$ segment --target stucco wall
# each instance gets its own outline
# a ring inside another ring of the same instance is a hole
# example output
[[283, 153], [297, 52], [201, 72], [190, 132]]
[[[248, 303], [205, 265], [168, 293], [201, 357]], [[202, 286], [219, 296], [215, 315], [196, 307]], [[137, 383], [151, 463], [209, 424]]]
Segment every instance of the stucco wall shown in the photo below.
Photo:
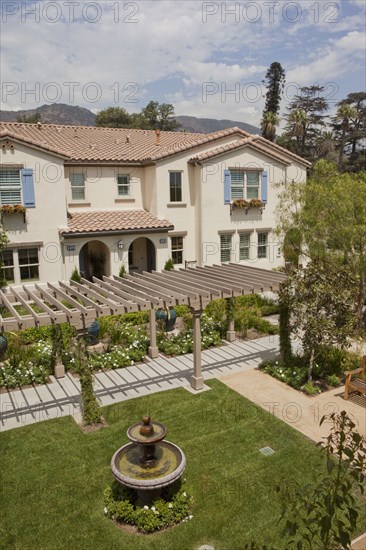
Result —
[[67, 225], [63, 160], [59, 158], [16, 143], [14, 150], [1, 149], [1, 165], [16, 164], [33, 170], [35, 198], [35, 208], [27, 208], [25, 224], [21, 215], [5, 215], [3, 221], [10, 243], [32, 243], [39, 242], [43, 243], [39, 252], [40, 267], [39, 265], [40, 280], [56, 281], [62, 276], [62, 260], [58, 227]]

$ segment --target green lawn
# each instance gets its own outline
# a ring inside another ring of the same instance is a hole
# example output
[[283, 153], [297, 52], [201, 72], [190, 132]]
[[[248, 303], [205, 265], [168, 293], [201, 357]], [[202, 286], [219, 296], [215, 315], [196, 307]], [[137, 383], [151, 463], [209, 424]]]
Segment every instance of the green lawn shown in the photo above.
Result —
[[[232, 550], [242, 548], [246, 542], [271, 543], [279, 549], [284, 548], [278, 524], [280, 505], [275, 489], [277, 484], [290, 486], [296, 480], [303, 484], [316, 478], [324, 459], [313, 443], [296, 431], [246, 400], [214, 379], [208, 383], [213, 390], [194, 396], [182, 388], [128, 401], [103, 409], [109, 426], [101, 431], [84, 434], [70, 417], [0, 433], [1, 453], [1, 512], [0, 547], [6, 549], [78, 550], [82, 549], [131, 550], [193, 550], [204, 544], [212, 544], [216, 550]], [[165, 532], [151, 535], [132, 535], [118, 528], [103, 514], [103, 490], [113, 479], [110, 470], [110, 459], [117, 448], [127, 442], [126, 428], [147, 413], [168, 426], [167, 439], [181, 446], [187, 457], [186, 477], [194, 497], [193, 519]], [[267, 458], [259, 453], [259, 448], [269, 446], [277, 452]]]

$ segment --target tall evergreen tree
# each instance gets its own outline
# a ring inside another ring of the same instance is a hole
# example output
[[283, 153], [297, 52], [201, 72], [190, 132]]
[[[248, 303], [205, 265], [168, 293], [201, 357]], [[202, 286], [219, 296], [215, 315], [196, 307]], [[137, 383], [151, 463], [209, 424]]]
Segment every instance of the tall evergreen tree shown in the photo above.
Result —
[[267, 90], [266, 95], [266, 100], [261, 123], [262, 133], [263, 137], [273, 142], [275, 138], [276, 127], [279, 123], [279, 119], [280, 103], [285, 84], [285, 71], [279, 62], [273, 62], [267, 71], [265, 78], [263, 82], [266, 86]]
[[[314, 160], [316, 156], [317, 144], [317, 140], [325, 126], [326, 111], [328, 110], [328, 101], [321, 95], [324, 91], [324, 87], [316, 85], [300, 87], [300, 93], [296, 95], [290, 104], [287, 116], [287, 125], [284, 132], [282, 145], [287, 146], [290, 150], [294, 150], [293, 143], [293, 138], [295, 138], [297, 146], [297, 153], [306, 158]], [[300, 127], [299, 123], [301, 123], [301, 136], [299, 136]]]

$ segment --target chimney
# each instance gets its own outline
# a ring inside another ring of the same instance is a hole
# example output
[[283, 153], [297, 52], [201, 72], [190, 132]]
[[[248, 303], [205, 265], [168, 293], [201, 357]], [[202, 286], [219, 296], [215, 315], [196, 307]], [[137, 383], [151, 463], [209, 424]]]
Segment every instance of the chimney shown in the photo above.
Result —
[[160, 129], [156, 129], [156, 145], [159, 146], [160, 144]]
[[39, 120], [37, 123], [38, 130], [39, 129], [43, 128], [42, 127], [42, 124]]
[[130, 134], [127, 134], [126, 137], [126, 144], [129, 144], [130, 142]]

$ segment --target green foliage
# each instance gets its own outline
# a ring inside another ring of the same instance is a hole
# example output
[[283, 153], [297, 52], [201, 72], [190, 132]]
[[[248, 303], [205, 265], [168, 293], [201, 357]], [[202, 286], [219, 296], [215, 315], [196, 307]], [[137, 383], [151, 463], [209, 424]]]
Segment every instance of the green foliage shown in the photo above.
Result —
[[360, 507], [355, 497], [355, 492], [359, 491], [363, 494], [366, 469], [366, 440], [354, 430], [355, 426], [344, 410], [339, 414], [332, 414], [322, 418], [320, 425], [325, 421], [332, 421], [332, 429], [325, 443], [319, 443], [326, 455], [326, 473], [317, 484], [310, 484], [304, 487], [297, 487], [291, 499], [285, 496], [281, 519], [285, 524], [283, 535], [290, 538], [289, 543], [294, 545], [299, 550], [309, 549], [326, 550], [350, 549], [351, 536], [356, 528]]
[[81, 283], [81, 277], [79, 272], [77, 268], [75, 267], [70, 278], [70, 281], [74, 281], [78, 283]]
[[85, 343], [81, 338], [78, 343], [77, 356], [77, 365], [80, 378], [82, 409], [83, 424], [87, 425], [91, 425], [100, 423], [102, 419], [101, 412], [101, 407], [93, 389], [93, 378], [92, 371], [89, 365], [89, 359]]
[[123, 278], [127, 272], [125, 265], [126, 264], [122, 264], [119, 271], [119, 277]]
[[[167, 355], [174, 356], [193, 352], [193, 329], [186, 329], [177, 335], [169, 336], [164, 332], [160, 332], [157, 337], [157, 341], [159, 350]], [[201, 341], [202, 349], [206, 349], [212, 346], [220, 346], [222, 342], [220, 332], [220, 325], [205, 312], [201, 317]]]
[[270, 360], [262, 362], [258, 367], [268, 374], [294, 388], [309, 394], [319, 393], [319, 391], [325, 390], [330, 386], [338, 387], [341, 383], [344, 370], [353, 370], [359, 366], [360, 358], [358, 354], [346, 350], [333, 347], [323, 347], [320, 351], [314, 364], [313, 373], [313, 381], [317, 384], [311, 383], [307, 383], [307, 369], [309, 362], [309, 355], [292, 355], [290, 361], [286, 362], [282, 360]]
[[183, 484], [176, 483], [163, 492], [162, 497], [156, 499], [151, 506], [139, 506], [136, 501], [136, 495], [134, 491], [127, 489], [115, 481], [112, 486], [107, 487], [104, 492], [104, 514], [115, 521], [135, 525], [142, 533], [150, 533], [193, 518], [190, 513], [192, 504], [192, 498]]
[[119, 128], [136, 128], [153, 130], [158, 129], [166, 131], [175, 131], [182, 125], [176, 121], [174, 111], [173, 105], [164, 103], [160, 104], [154, 101], [150, 101], [146, 107], [142, 109], [140, 113], [128, 113], [126, 109], [119, 107], [109, 107], [100, 111], [96, 117], [96, 126], [100, 127]]
[[33, 113], [35, 114], [29, 115], [25, 115], [27, 114], [17, 116], [17, 122], [22, 123], [37, 124], [38, 122], [42, 122], [42, 117], [41, 113], [37, 112]]
[[280, 310], [279, 325], [280, 354], [282, 360], [286, 365], [291, 363], [292, 357], [291, 335], [290, 320], [290, 310], [288, 305], [286, 302], [286, 298], [281, 288], [280, 293], [280, 302], [279, 306]]
[[266, 96], [266, 100], [261, 123], [262, 131], [262, 135], [269, 140], [274, 141], [276, 131], [276, 127], [279, 123], [279, 117], [280, 103], [285, 84], [285, 71], [279, 62], [273, 62], [268, 69], [263, 83], [265, 83], [267, 89]]
[[50, 342], [39, 341], [32, 346], [26, 346], [18, 339], [13, 335], [9, 342], [4, 361], [4, 365], [0, 370], [0, 387], [14, 388], [35, 383], [41, 384], [46, 382], [52, 370], [53, 364], [53, 348]]
[[1, 222], [0, 223], [0, 289], [6, 286], [7, 284], [6, 278], [5, 278], [3, 270], [1, 268], [3, 267], [4, 263], [3, 256], [3, 252], [7, 243], [9, 242], [9, 240]]
[[283, 236], [294, 230], [300, 232], [302, 239], [302, 246], [301, 253], [315, 260], [320, 257], [334, 265], [338, 261], [348, 266], [357, 285], [358, 294], [355, 299], [360, 326], [362, 317], [362, 306], [366, 296], [366, 180], [365, 173], [353, 174], [340, 174], [334, 165], [322, 160], [315, 164], [312, 176], [306, 185], [301, 182], [286, 184], [286, 188], [282, 191], [277, 211], [278, 217], [278, 233]]
[[174, 263], [172, 259], [173, 258], [169, 258], [166, 262], [164, 266], [164, 270], [169, 271], [173, 269], [174, 269]]
[[355, 303], [357, 296], [357, 288], [356, 281], [348, 267], [329, 260], [312, 261], [304, 270], [296, 270], [288, 274], [287, 280], [283, 283], [281, 298], [290, 311], [289, 326], [292, 333], [300, 339], [305, 355], [309, 356], [308, 382], [311, 382], [314, 361], [319, 355], [324, 346], [331, 346], [348, 347], [350, 343], [350, 335], [354, 333], [357, 322], [355, 312]]

